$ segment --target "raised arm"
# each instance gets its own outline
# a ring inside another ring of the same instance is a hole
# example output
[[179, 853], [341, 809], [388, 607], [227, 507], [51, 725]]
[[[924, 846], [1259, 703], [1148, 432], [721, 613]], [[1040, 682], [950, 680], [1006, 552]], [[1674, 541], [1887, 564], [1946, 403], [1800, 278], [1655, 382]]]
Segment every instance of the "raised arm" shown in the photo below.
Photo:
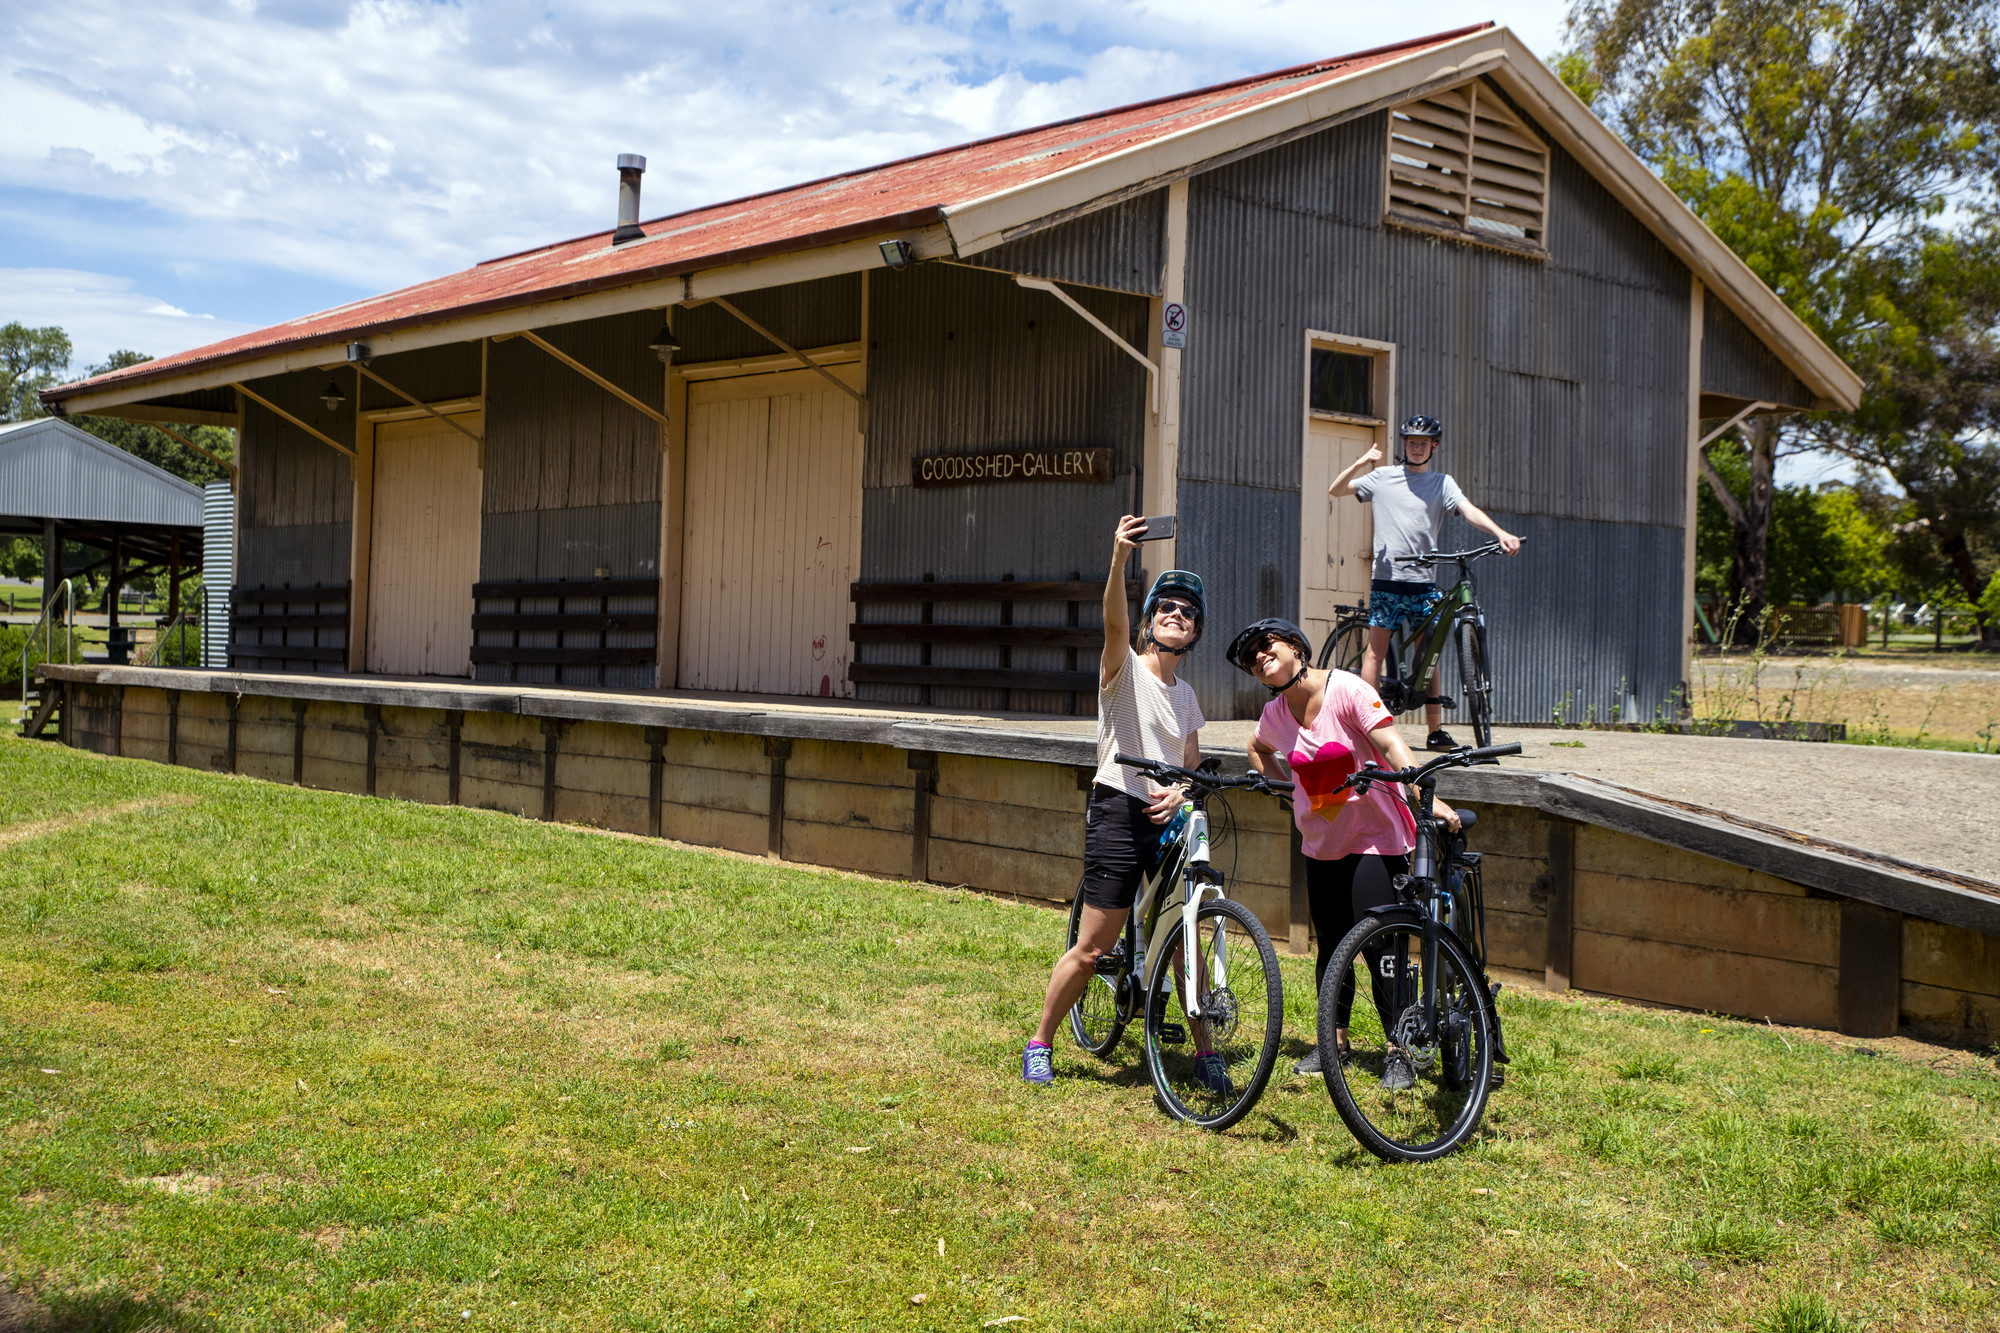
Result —
[[1123, 667], [1131, 644], [1131, 632], [1125, 583], [1125, 569], [1131, 553], [1137, 549], [1137, 536], [1145, 530], [1144, 517], [1126, 515], [1121, 518], [1114, 536], [1114, 547], [1103, 600], [1104, 644], [1101, 657], [1100, 688], [1106, 687]]
[[1371, 446], [1368, 451], [1336, 476], [1329, 488], [1329, 496], [1339, 498], [1353, 494], [1359, 479], [1381, 464], [1384, 454], [1380, 446]]
[[1468, 523], [1494, 537], [1501, 545], [1503, 552], [1511, 556], [1517, 554], [1522, 542], [1517, 536], [1504, 530], [1486, 513], [1468, 500], [1461, 500], [1456, 510]]

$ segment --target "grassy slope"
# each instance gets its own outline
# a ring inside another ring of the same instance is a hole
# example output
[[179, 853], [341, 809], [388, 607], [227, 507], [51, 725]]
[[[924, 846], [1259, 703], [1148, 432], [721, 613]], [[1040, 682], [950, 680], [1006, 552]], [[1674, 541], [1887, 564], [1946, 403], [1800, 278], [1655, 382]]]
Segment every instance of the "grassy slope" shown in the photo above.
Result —
[[[1502, 1001], [1517, 1062], [1478, 1148], [1430, 1169], [1387, 1168], [1356, 1152], [1317, 1083], [1284, 1078], [1238, 1130], [1217, 1138], [1166, 1123], [1154, 1109], [1130, 1043], [1110, 1066], [1058, 1050], [1059, 1085], [1039, 1094], [1018, 1084], [1017, 1060], [1062, 926], [1056, 914], [959, 893], [808, 871], [470, 812], [378, 802], [89, 756], [7, 739], [0, 751], [0, 1327], [11, 1308], [70, 1327], [323, 1328], [971, 1328], [1013, 1313], [1020, 1328], [1165, 1329], [1284, 1327], [1745, 1328], [1825, 1296], [1842, 1315], [1896, 1328], [2000, 1326], [2000, 1077], [1990, 1059], [1950, 1056], [1938, 1066], [1738, 1023], [1507, 992]], [[1308, 967], [1287, 959], [1289, 1051], [1309, 1036]]]

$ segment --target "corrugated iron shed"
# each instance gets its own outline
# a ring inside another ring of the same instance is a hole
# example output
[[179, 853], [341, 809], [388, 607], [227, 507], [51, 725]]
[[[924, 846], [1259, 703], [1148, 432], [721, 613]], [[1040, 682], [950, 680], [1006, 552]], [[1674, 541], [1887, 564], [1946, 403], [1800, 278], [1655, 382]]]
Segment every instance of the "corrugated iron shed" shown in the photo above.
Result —
[[139, 524], [200, 527], [203, 521], [202, 489], [58, 419], [40, 419], [0, 427], [0, 517], [84, 523]]

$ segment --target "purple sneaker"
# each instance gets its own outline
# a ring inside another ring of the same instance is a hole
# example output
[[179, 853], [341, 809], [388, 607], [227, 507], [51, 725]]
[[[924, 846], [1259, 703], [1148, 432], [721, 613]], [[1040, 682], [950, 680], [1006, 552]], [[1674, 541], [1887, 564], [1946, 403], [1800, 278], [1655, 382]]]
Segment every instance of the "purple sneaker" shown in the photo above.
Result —
[[1053, 1082], [1052, 1058], [1052, 1047], [1037, 1041], [1030, 1041], [1025, 1048], [1022, 1061], [1022, 1076], [1025, 1082], [1035, 1085], [1046, 1085]]

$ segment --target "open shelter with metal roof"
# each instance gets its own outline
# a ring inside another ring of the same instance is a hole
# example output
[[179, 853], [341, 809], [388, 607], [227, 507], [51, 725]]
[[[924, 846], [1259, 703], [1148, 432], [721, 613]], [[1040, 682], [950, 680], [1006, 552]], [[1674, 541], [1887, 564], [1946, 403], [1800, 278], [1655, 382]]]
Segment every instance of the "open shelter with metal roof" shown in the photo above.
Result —
[[[169, 616], [177, 614], [180, 574], [202, 566], [203, 493], [201, 489], [61, 419], [46, 418], [0, 426], [0, 536], [35, 537], [43, 543], [43, 602], [46, 606], [62, 579], [103, 571], [109, 583], [107, 602], [112, 627], [118, 627], [118, 592], [135, 575], [170, 572]], [[65, 568], [63, 553], [66, 543], [79, 543], [102, 553], [95, 559]]]

